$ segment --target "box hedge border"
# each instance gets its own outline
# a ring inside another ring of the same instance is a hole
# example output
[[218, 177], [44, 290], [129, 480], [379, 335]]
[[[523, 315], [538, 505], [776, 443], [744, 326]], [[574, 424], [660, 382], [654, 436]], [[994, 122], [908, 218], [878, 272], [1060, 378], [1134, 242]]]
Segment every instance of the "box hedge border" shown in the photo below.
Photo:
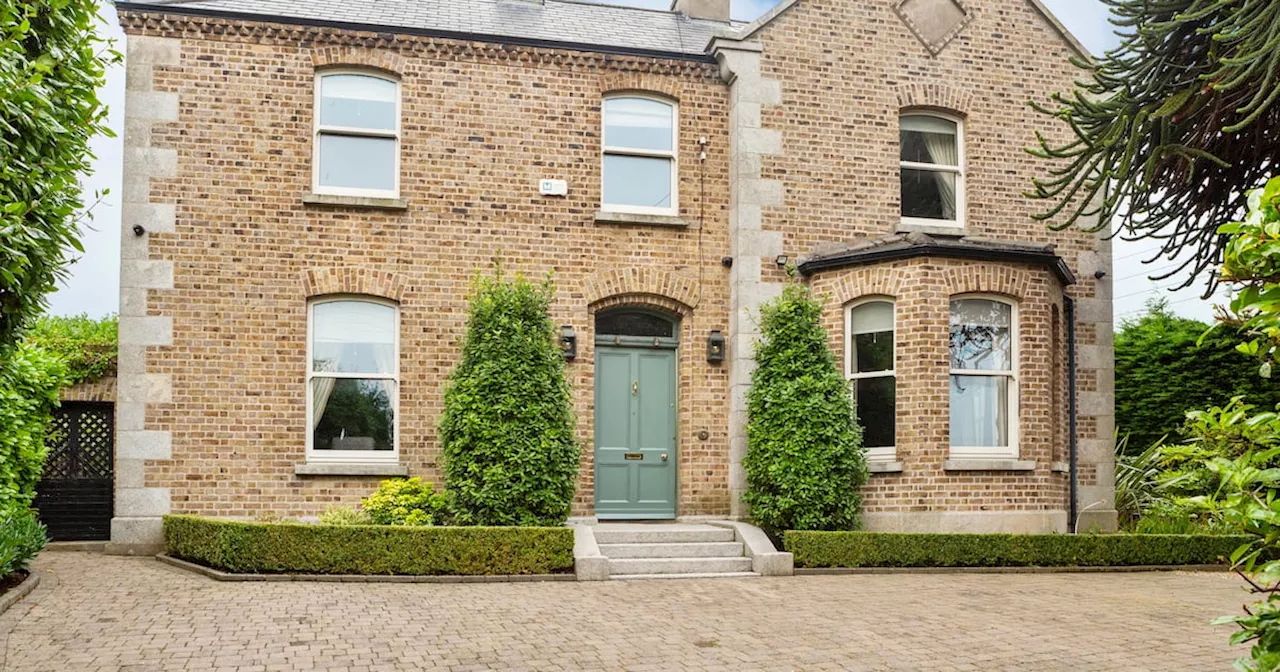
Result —
[[257, 523], [168, 514], [162, 524], [167, 555], [228, 572], [261, 573], [399, 575], [521, 575], [571, 572], [574, 565], [574, 531], [566, 527], [434, 527], [313, 525], [289, 523]]
[[1232, 551], [1253, 539], [1245, 536], [1115, 534], [1111, 535], [1023, 534], [956, 534], [786, 531], [783, 540], [785, 549], [793, 554], [796, 568], [937, 567], [1093, 567], [1160, 566], [1227, 564]]

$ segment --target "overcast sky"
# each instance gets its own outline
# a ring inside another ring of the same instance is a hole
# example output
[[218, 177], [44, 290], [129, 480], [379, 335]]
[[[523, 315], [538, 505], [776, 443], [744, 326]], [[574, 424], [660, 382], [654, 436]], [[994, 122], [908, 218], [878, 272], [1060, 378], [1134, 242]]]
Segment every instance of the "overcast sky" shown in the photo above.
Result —
[[[85, 255], [72, 267], [72, 276], [63, 288], [50, 297], [53, 313], [103, 315], [118, 310], [119, 250], [122, 138], [98, 138], [92, 145], [96, 158], [95, 173], [85, 182], [89, 192], [110, 188], [111, 194], [95, 209], [92, 230], [84, 231]], [[1115, 314], [1118, 322], [1141, 311], [1144, 301], [1153, 296], [1166, 296], [1177, 313], [1207, 321], [1212, 317], [1212, 304], [1199, 299], [1200, 285], [1173, 294], [1165, 290], [1177, 283], [1169, 280], [1154, 283], [1146, 277], [1172, 267], [1162, 259], [1147, 267], [1141, 263], [1152, 256], [1155, 246], [1147, 242], [1116, 241], [1114, 247]], [[1066, 26], [1093, 52], [1099, 53], [1114, 46], [1117, 41], [1107, 20], [1107, 12], [1100, 0], [1044, 0]], [[120, 66], [110, 71], [103, 97], [111, 109], [111, 124], [119, 136], [123, 136], [123, 111], [124, 69]], [[775, 0], [733, 0], [733, 14], [736, 19], [751, 20], [775, 4]], [[103, 33], [117, 39], [122, 37], [112, 6], [108, 3], [104, 10], [106, 22]], [[670, 6], [670, 0], [611, 0], [615, 3], [658, 8]], [[86, 201], [92, 201], [92, 194], [86, 194]]]

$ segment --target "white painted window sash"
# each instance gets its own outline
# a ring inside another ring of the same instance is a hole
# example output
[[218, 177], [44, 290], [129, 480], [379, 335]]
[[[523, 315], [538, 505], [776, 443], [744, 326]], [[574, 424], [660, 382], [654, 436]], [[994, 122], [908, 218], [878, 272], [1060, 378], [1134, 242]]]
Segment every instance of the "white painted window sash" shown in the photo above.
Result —
[[[315, 194], [377, 198], [399, 198], [401, 181], [402, 87], [400, 81], [384, 74], [362, 69], [325, 69], [316, 73], [314, 84], [313, 118], [314, 123], [312, 168], [313, 176], [312, 190]], [[332, 135], [391, 139], [395, 141], [394, 158], [394, 188], [389, 190], [352, 188], [320, 185], [320, 138], [326, 135]], [[358, 75], [380, 79], [394, 84], [396, 88], [396, 129], [375, 129], [355, 127], [327, 126], [320, 123], [322, 98], [322, 79], [332, 75]]]
[[[679, 211], [678, 195], [679, 177], [678, 164], [679, 114], [677, 102], [663, 97], [634, 92], [605, 96], [601, 106], [601, 135], [602, 145], [600, 169], [601, 211], [634, 214], [677, 215]], [[669, 160], [671, 181], [670, 188], [670, 207], [655, 207], [615, 204], [607, 203], [604, 198], [605, 187], [603, 166], [604, 158], [609, 155], [632, 156], [646, 158], [663, 158]], [[671, 150], [656, 150], [603, 145], [607, 122], [604, 101], [619, 98], [637, 98], [657, 101], [671, 107], [672, 128]]]

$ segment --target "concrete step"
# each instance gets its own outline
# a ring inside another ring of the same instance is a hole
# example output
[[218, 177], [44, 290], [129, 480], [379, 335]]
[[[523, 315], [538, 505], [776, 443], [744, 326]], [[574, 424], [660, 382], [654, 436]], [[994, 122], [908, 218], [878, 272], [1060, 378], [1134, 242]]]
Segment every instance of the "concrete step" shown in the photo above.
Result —
[[724, 572], [720, 573], [700, 573], [678, 574], [634, 574], [612, 575], [610, 580], [643, 580], [666, 579], [696, 579], [719, 578], [739, 578], [758, 577], [759, 574], [752, 572]]
[[695, 558], [609, 558], [610, 575], [698, 574], [714, 574], [740, 572], [749, 572], [752, 568], [752, 559], [744, 557], [699, 557]]
[[595, 527], [594, 534], [597, 543], [604, 545], [637, 544], [701, 543], [730, 542], [734, 541], [736, 535], [732, 529], [701, 525], [620, 525], [602, 524]]
[[708, 557], [735, 557], [743, 555], [743, 544], [736, 542], [673, 543], [604, 544], [600, 546], [601, 554], [609, 558], [685, 558]]

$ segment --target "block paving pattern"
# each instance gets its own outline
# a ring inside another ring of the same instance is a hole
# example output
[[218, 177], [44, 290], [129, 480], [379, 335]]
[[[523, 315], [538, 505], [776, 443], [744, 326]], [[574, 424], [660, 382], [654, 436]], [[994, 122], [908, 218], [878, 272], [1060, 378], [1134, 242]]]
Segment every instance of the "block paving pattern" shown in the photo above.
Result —
[[1228, 628], [1207, 625], [1213, 617], [1237, 610], [1245, 597], [1235, 576], [1213, 573], [1001, 574], [915, 574], [576, 583], [448, 584], [219, 583], [143, 558], [106, 557], [90, 553], [50, 552], [34, 565], [43, 578], [37, 591], [0, 617], [0, 671], [67, 672], [198, 670], [236, 671], [299, 670], [643, 670], [1224, 670], [1238, 653], [1227, 646]]

